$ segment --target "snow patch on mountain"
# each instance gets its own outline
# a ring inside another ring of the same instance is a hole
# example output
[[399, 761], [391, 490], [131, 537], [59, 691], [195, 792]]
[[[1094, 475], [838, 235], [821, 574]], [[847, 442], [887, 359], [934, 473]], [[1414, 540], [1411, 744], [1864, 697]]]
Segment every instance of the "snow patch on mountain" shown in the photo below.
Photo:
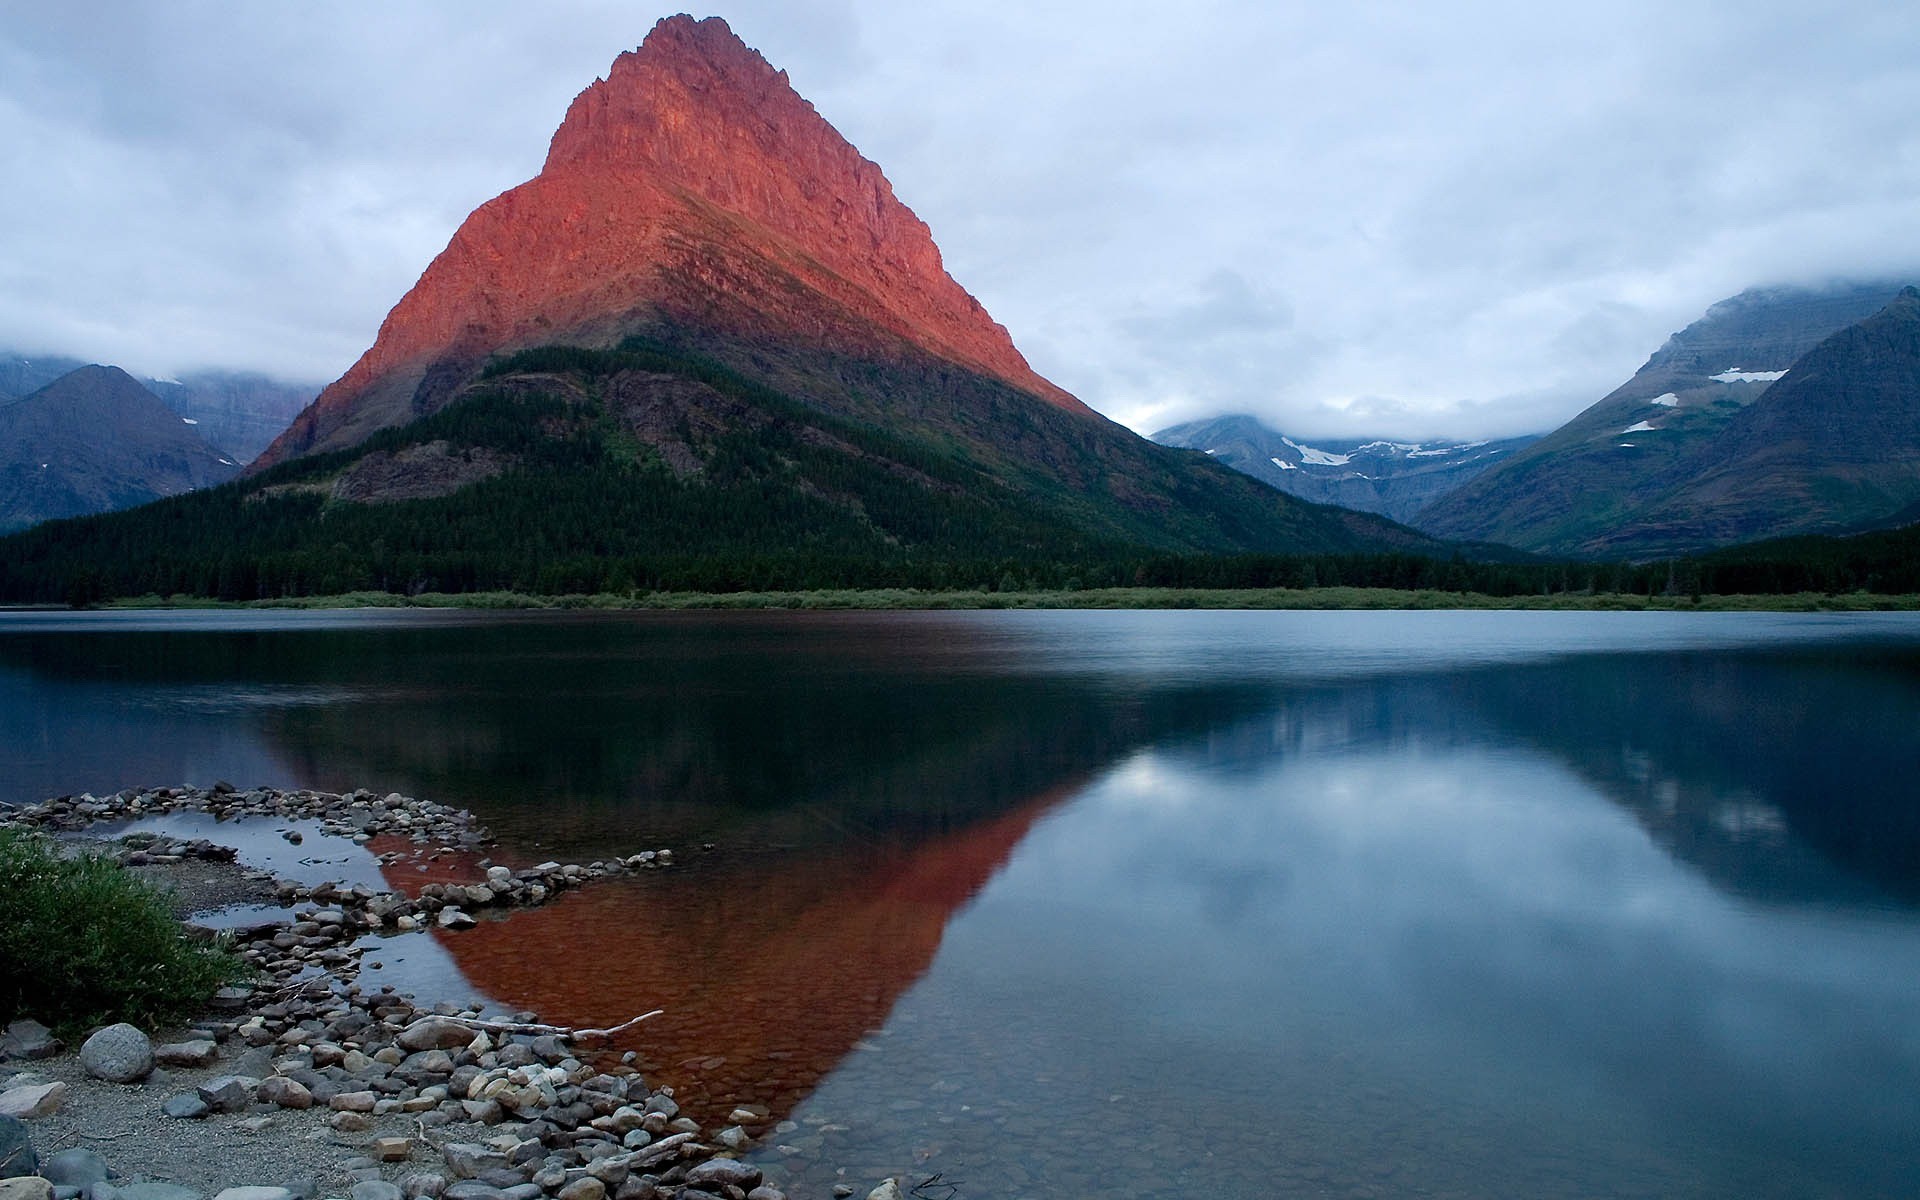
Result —
[[1678, 406], [1679, 402], [1676, 394], [1669, 392], [1653, 398], [1650, 403], [1657, 406], [1672, 408]]
[[1277, 457], [1270, 458], [1270, 460], [1275, 466], [1283, 470], [1294, 470], [1298, 469], [1296, 464], [1283, 460]]
[[1299, 452], [1306, 464], [1320, 466], [1345, 466], [1351, 461], [1352, 454], [1336, 454], [1296, 443], [1289, 438], [1282, 437], [1283, 443]]
[[1768, 371], [1746, 371], [1735, 367], [1709, 377], [1716, 381], [1725, 383], [1740, 382], [1776, 382], [1787, 374], [1788, 370]]
[[1633, 433], [1655, 431], [1656, 427], [1644, 420], [1636, 423], [1620, 431], [1621, 434], [1629, 434]]

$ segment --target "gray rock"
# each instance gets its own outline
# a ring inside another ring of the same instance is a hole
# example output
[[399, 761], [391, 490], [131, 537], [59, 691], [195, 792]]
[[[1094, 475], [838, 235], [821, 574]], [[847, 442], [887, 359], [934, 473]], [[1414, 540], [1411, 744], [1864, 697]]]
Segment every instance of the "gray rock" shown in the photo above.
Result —
[[108, 1163], [98, 1152], [88, 1148], [75, 1148], [57, 1152], [41, 1165], [40, 1174], [57, 1185], [82, 1187], [107, 1181], [109, 1173]]
[[717, 1142], [728, 1149], [737, 1151], [743, 1149], [749, 1144], [751, 1139], [744, 1129], [737, 1125], [733, 1125], [722, 1130], [714, 1137]]
[[89, 1075], [109, 1082], [126, 1083], [136, 1082], [150, 1073], [155, 1065], [152, 1043], [146, 1034], [131, 1024], [120, 1023], [98, 1030], [87, 1039], [80, 1051], [80, 1062]]
[[52, 1115], [60, 1110], [68, 1095], [69, 1088], [64, 1082], [54, 1081], [46, 1083], [17, 1086], [0, 1093], [0, 1114], [24, 1120], [32, 1120]]
[[259, 1082], [258, 1078], [236, 1075], [223, 1075], [209, 1080], [198, 1087], [198, 1095], [212, 1109], [223, 1112], [243, 1112], [252, 1102]]
[[378, 1094], [370, 1090], [340, 1093], [331, 1098], [327, 1105], [336, 1112], [368, 1113], [373, 1111], [378, 1099]]
[[890, 1177], [868, 1193], [867, 1200], [907, 1200], [897, 1180]]
[[9, 1024], [4, 1035], [0, 1035], [0, 1059], [15, 1058], [35, 1060], [51, 1057], [60, 1051], [62, 1044], [47, 1027], [32, 1019], [20, 1019]]
[[143, 1181], [123, 1185], [117, 1188], [118, 1200], [203, 1200], [201, 1194], [189, 1188], [173, 1184], [155, 1181]]
[[227, 1188], [216, 1194], [213, 1200], [296, 1200], [293, 1190], [285, 1187], [269, 1186], [237, 1186]]
[[397, 1185], [381, 1179], [362, 1181], [354, 1185], [349, 1194], [351, 1200], [403, 1200], [403, 1193]]
[[558, 1200], [605, 1200], [606, 1188], [604, 1182], [589, 1176], [583, 1176], [564, 1185], [558, 1193]]
[[747, 1200], [787, 1200], [786, 1193], [776, 1188], [764, 1185], [748, 1191]]
[[502, 1192], [498, 1189], [470, 1179], [455, 1183], [447, 1187], [442, 1194], [442, 1200], [502, 1200]]
[[458, 1179], [469, 1180], [488, 1170], [507, 1167], [507, 1160], [505, 1154], [478, 1143], [449, 1143], [441, 1149], [450, 1172]]
[[477, 920], [457, 907], [450, 906], [441, 909], [436, 919], [439, 926], [444, 929], [455, 930], [472, 928], [478, 924]]
[[19, 1119], [7, 1116], [0, 1116], [0, 1179], [33, 1175], [38, 1169], [38, 1160], [27, 1126]]
[[415, 1021], [400, 1031], [394, 1041], [401, 1049], [412, 1052], [461, 1049], [469, 1045], [477, 1035], [477, 1031], [469, 1026], [445, 1018], [429, 1017]]
[[401, 1186], [406, 1200], [438, 1200], [447, 1189], [449, 1183], [444, 1176], [436, 1173], [420, 1173], [408, 1177]]
[[750, 1189], [758, 1185], [763, 1177], [760, 1169], [733, 1159], [715, 1158], [699, 1164], [688, 1172], [687, 1183], [693, 1187], [735, 1186], [745, 1189]]
[[529, 1182], [500, 1188], [501, 1200], [540, 1200], [544, 1193], [543, 1189]]
[[170, 1066], [203, 1067], [212, 1063], [217, 1055], [217, 1045], [212, 1039], [201, 1038], [177, 1043], [162, 1044], [154, 1048], [154, 1057], [159, 1064]]
[[200, 1095], [192, 1093], [181, 1093], [167, 1098], [162, 1105], [162, 1113], [169, 1117], [180, 1119], [200, 1119], [206, 1117], [212, 1110], [212, 1106]]
[[53, 1200], [53, 1185], [43, 1178], [36, 1176], [0, 1177], [0, 1200]]

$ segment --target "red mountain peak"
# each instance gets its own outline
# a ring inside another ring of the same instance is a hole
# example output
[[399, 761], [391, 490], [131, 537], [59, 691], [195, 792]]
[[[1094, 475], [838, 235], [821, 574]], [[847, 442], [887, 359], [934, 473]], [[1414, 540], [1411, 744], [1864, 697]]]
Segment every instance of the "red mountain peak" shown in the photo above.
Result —
[[609, 72], [574, 98], [539, 176], [478, 208], [384, 322], [374, 346], [256, 462], [255, 469], [305, 453], [351, 445], [378, 429], [432, 410], [435, 375], [462, 373], [496, 351], [566, 341], [606, 345], [655, 319], [740, 336], [787, 339], [859, 356], [923, 353], [995, 378], [1061, 407], [1088, 412], [1079, 401], [1032, 371], [1007, 334], [945, 270], [928, 227], [895, 197], [888, 180], [722, 20], [679, 15], [659, 21], [638, 49], [619, 55]]

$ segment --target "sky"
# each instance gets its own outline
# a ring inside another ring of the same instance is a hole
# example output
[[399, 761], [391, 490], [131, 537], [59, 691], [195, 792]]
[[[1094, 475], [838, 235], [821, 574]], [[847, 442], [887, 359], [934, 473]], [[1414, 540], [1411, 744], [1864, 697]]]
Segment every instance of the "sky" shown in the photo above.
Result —
[[[1142, 433], [1195, 417], [1247, 411], [1296, 436], [1487, 437], [1550, 430], [1625, 380], [1675, 330], [1749, 285], [1920, 276], [1920, 5], [1838, 2], [1346, 3], [1066, 1], [1026, 5], [848, 0], [738, 0], [720, 14], [871, 160], [932, 229], [951, 273], [984, 303], [1041, 373]], [[324, 383], [344, 372], [470, 210], [536, 173], [569, 101], [674, 8], [589, 0], [290, 3], [0, 3], [0, 347], [113, 362], [146, 376], [223, 366]]]

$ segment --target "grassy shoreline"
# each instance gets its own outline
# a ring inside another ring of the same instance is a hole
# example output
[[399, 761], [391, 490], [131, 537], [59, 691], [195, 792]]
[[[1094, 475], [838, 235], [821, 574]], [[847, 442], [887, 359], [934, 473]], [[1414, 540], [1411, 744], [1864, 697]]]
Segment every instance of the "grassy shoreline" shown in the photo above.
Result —
[[373, 592], [241, 602], [187, 597], [142, 596], [109, 601], [103, 607], [114, 609], [235, 609], [453, 608], [479, 610], [832, 610], [1155, 609], [1328, 610], [1691, 611], [1844, 612], [1920, 610], [1920, 595], [1798, 593], [1781, 595], [1705, 595], [1700, 597], [1609, 593], [1499, 597], [1479, 593], [1338, 587], [1309, 589], [1219, 589], [1136, 587], [1066, 591], [990, 592], [974, 590], [857, 589], [755, 592], [670, 592], [545, 596], [506, 592], [400, 594]]

